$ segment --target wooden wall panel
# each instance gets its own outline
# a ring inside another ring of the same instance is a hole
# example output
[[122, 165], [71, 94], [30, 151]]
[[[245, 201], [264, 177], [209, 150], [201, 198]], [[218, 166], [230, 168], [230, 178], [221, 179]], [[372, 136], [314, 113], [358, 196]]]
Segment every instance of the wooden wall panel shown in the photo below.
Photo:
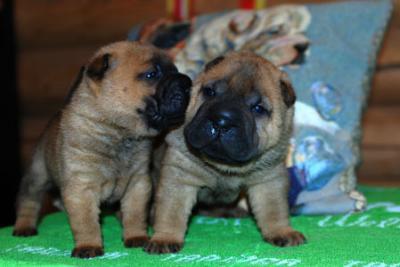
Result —
[[[385, 148], [400, 149], [400, 105], [398, 106], [382, 106], [384, 107], [371, 106], [367, 108], [364, 118], [362, 122], [363, 128], [363, 138], [362, 143], [366, 146], [378, 148], [380, 147]], [[400, 171], [400, 164], [399, 169]]]
[[400, 64], [400, 55], [399, 51], [400, 41], [400, 0], [393, 0], [394, 7], [391, 20], [382, 46], [382, 50], [379, 58], [378, 59], [378, 64], [382, 65], [387, 64]]
[[394, 24], [394, 20], [393, 19], [391, 23], [385, 36], [385, 38], [381, 48], [381, 53], [379, 57], [378, 58], [378, 64], [381, 65], [392, 65], [399, 64], [400, 62], [400, 55], [399, 51], [400, 41], [400, 22], [396, 22], [399, 24]]
[[375, 184], [379, 183], [390, 182], [394, 184], [400, 185], [399, 181], [400, 177], [400, 170], [399, 166], [400, 160], [400, 149], [392, 148], [375, 148], [363, 147], [361, 156], [362, 156], [361, 166], [358, 172], [359, 182], [373, 183]]
[[42, 49], [24, 49], [20, 51], [19, 58], [19, 67], [18, 65], [21, 108], [22, 115], [27, 116], [36, 116], [45, 115], [49, 113], [53, 113], [60, 105], [66, 96], [70, 86], [74, 80], [79, 71], [81, 66], [84, 65], [98, 47], [99, 46], [80, 46], [76, 47], [69, 47]]
[[150, 19], [158, 18], [165, 15], [165, 0], [86, 0], [82, 1], [60, 0], [16, 0], [16, 8], [17, 34], [20, 47], [24, 49], [29, 48], [40, 48], [74, 46], [85, 44], [102, 44], [117, 40], [125, 39], [130, 28], [134, 25]]
[[372, 83], [372, 89], [370, 93], [369, 105], [376, 106], [393, 106], [400, 105], [400, 66], [397, 68], [388, 68], [378, 69], [375, 74]]

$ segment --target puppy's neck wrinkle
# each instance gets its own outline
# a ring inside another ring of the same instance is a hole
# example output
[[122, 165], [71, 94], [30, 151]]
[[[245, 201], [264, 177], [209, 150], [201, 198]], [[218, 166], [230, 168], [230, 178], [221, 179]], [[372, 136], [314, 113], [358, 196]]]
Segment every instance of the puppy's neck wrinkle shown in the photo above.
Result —
[[288, 146], [284, 142], [285, 138], [282, 138], [279, 144], [265, 151], [262, 155], [258, 156], [248, 163], [243, 165], [238, 166], [217, 164], [206, 161], [205, 163], [208, 167], [221, 174], [226, 176], [230, 176], [234, 177], [239, 175], [242, 176], [249, 176], [256, 172], [260, 171], [264, 171], [270, 169], [274, 167], [284, 160], [286, 156]]
[[72, 98], [81, 84], [84, 76], [85, 68], [86, 67], [82, 66], [78, 74], [78, 75], [75, 79], [75, 80], [72, 84], [65, 100], [64, 103], [66, 105], [70, 102]]
[[92, 103], [96, 101], [97, 91], [94, 87], [93, 89], [93, 85], [84, 75], [85, 69], [86, 68], [82, 67], [78, 75], [70, 88], [70, 89], [64, 102], [65, 108], [74, 104], [74, 102], [85, 102]]
[[68, 120], [69, 133], [74, 129], [75, 134], [69, 134], [66, 137], [68, 146], [74, 147], [82, 153], [95, 155], [103, 159], [110, 160], [119, 166], [124, 173], [130, 169], [135, 163], [131, 161], [140, 152], [146, 151], [145, 147], [150, 147], [150, 141], [138, 139], [128, 133], [130, 132], [125, 129], [107, 121], [102, 120], [86, 111], [73, 111], [69, 112], [67, 120]]
[[90, 137], [102, 137], [106, 139], [110, 142], [117, 143], [123, 139], [127, 137], [131, 138], [131, 135], [129, 134], [129, 130], [107, 119], [99, 112], [93, 107], [89, 107], [91, 106], [86, 104], [84, 109], [78, 107], [71, 106], [71, 116], [70, 120], [72, 121], [73, 125], [76, 125], [77, 130], [86, 135]]
[[268, 169], [273, 167], [277, 165], [282, 162], [285, 162], [285, 158], [286, 158], [289, 147], [289, 141], [288, 137], [285, 137], [281, 138], [277, 145], [274, 146], [266, 151], [254, 165], [254, 171], [256, 171]]

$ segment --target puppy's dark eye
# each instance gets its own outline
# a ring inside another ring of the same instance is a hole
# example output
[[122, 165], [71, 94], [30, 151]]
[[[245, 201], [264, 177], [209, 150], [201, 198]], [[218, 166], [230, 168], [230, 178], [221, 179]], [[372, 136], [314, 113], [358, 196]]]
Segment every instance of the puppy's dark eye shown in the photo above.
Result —
[[208, 97], [212, 97], [216, 96], [216, 92], [214, 88], [207, 86], [203, 88], [203, 94]]
[[152, 70], [147, 71], [142, 74], [142, 77], [147, 80], [151, 80], [156, 79], [161, 77], [162, 75], [161, 69], [159, 65], [156, 65], [155, 68], [150, 69]]
[[268, 111], [260, 104], [256, 104], [251, 107], [251, 112], [257, 115], [263, 115], [268, 114]]
[[156, 77], [157, 75], [157, 71], [152, 71], [144, 73], [144, 77], [147, 79], [152, 79]]

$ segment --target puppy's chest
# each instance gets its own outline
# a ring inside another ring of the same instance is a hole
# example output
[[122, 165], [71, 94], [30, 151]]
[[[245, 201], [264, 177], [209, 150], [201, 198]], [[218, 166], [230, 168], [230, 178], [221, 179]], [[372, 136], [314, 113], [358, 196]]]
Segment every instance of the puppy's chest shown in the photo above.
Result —
[[236, 200], [243, 189], [241, 179], [234, 177], [217, 177], [214, 181], [213, 185], [200, 189], [198, 196], [198, 200], [205, 203], [210, 204], [216, 203], [227, 204], [232, 202]]
[[104, 175], [110, 183], [117, 180], [122, 179], [129, 178], [139, 171], [143, 170], [148, 162], [150, 146], [146, 141], [141, 142], [129, 137], [120, 139], [118, 142], [112, 142], [106, 143], [102, 149], [108, 156], [111, 160], [107, 162], [106, 166], [103, 167], [109, 172], [104, 172]]
[[[114, 150], [109, 152], [113, 154], [113, 175], [109, 176], [109, 178], [104, 181], [102, 185], [102, 201], [113, 202], [121, 198], [132, 178], [135, 179], [135, 174], [142, 174], [145, 166], [148, 164], [148, 149], [146, 144], [142, 144], [133, 140], [132, 138], [125, 138], [112, 148]], [[140, 175], [137, 176], [141, 179]]]
[[114, 147], [114, 160], [116, 171], [120, 172], [121, 176], [131, 176], [136, 169], [140, 167], [147, 155], [146, 144], [142, 144], [129, 137], [125, 137]]

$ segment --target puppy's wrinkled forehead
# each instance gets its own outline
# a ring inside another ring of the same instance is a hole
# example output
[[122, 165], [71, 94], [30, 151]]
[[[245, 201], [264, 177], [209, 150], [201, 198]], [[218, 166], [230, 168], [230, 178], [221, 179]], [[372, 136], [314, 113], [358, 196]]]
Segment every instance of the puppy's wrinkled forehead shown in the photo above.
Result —
[[145, 63], [150, 66], [156, 66], [160, 68], [160, 70], [164, 72], [165, 73], [171, 72], [175, 72], [178, 70], [177, 69], [172, 60], [172, 59], [165, 54], [157, 51], [151, 55]]
[[257, 68], [255, 64], [251, 62], [247, 62], [233, 68], [232, 69], [230, 74], [227, 78], [227, 83], [231, 91], [241, 96], [245, 96], [254, 91], [257, 91], [259, 86], [257, 80], [257, 76], [259, 76]]
[[276, 81], [280, 70], [275, 70], [273, 66], [269, 66], [268, 63], [262, 60], [258, 57], [251, 56], [241, 57], [235, 55], [231, 55], [227, 57], [218, 57], [206, 65], [204, 74], [201, 80], [202, 80], [203, 85], [215, 85], [220, 88], [228, 90], [229, 94], [241, 96], [242, 97], [257, 93], [267, 96], [269, 95], [266, 87], [276, 87]]
[[111, 69], [115, 69], [115, 67], [122, 65], [126, 67], [123, 69], [129, 68], [130, 71], [141, 71], [153, 66], [159, 66], [163, 70], [168, 71], [173, 70], [175, 72], [176, 68], [172, 61], [170, 57], [160, 50], [154, 47], [147, 45], [143, 45], [139, 43], [135, 42], [118, 42], [102, 48], [98, 51], [94, 57], [95, 58], [100, 58], [104, 55], [108, 55], [110, 60], [110, 65]]
[[200, 76], [196, 83], [200, 83], [200, 88], [212, 88], [216, 91], [216, 95], [228, 94], [235, 95], [244, 99], [248, 102], [254, 98], [263, 99], [276, 103], [283, 100], [288, 108], [292, 106], [296, 100], [296, 96], [290, 81], [288, 75], [280, 70], [269, 61], [251, 52], [231, 52], [223, 56], [218, 57], [207, 64], [204, 71]]
[[147, 47], [148, 51], [142, 51], [145, 53], [141, 53], [141, 51], [135, 51], [136, 55], [133, 57], [131, 57], [132, 63], [137, 64], [139, 70], [148, 70], [152, 68], [157, 71], [163, 73], [176, 72], [177, 69], [172, 60], [169, 56], [162, 52], [157, 49], [152, 48], [148, 48]]

